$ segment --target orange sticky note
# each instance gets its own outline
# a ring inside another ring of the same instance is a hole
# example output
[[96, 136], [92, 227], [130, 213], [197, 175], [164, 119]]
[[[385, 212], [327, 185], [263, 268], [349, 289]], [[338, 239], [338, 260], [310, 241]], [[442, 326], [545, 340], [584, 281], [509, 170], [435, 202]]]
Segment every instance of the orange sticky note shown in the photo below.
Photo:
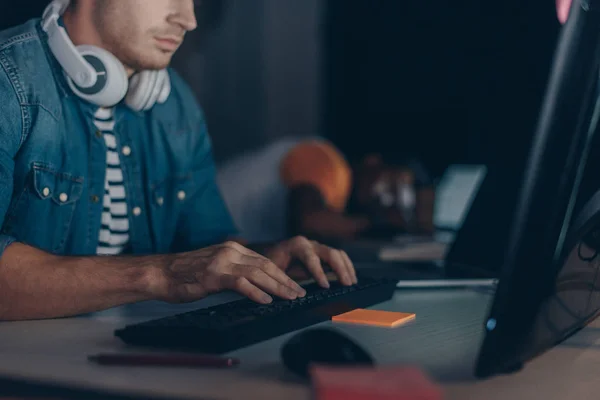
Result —
[[387, 327], [395, 327], [415, 319], [416, 314], [412, 313], [407, 313], [383, 311], [361, 309], [357, 309], [334, 317], [333, 316], [332, 321], [337, 322], [351, 323]]

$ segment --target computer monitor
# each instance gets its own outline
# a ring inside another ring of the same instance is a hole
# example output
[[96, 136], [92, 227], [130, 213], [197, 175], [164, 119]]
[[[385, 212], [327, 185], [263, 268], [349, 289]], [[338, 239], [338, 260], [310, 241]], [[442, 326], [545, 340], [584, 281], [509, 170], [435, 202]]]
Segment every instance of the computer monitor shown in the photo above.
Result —
[[596, 290], [599, 273], [600, 229], [600, 195], [593, 196], [577, 215], [572, 215], [600, 112], [597, 102], [600, 58], [600, 0], [574, 0], [569, 18], [561, 32], [527, 165], [519, 193], [516, 211], [511, 225], [498, 287], [488, 316], [484, 322], [486, 331], [475, 368], [475, 376], [482, 377], [514, 371], [531, 359], [567, 338], [597, 316], [600, 309], [600, 293]]

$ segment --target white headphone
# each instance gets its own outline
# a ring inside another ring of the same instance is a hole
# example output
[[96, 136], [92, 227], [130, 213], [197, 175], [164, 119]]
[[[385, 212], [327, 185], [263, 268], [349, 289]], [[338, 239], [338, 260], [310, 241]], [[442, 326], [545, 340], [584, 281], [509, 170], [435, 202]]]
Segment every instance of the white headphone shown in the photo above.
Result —
[[70, 0], [53, 0], [48, 6], [44, 12], [42, 20], [42, 28], [48, 35], [48, 44], [53, 54], [63, 69], [68, 83], [73, 92], [81, 98], [101, 107], [112, 107], [125, 98], [126, 104], [135, 111], [147, 111], [157, 103], [164, 103], [169, 97], [171, 90], [171, 84], [167, 70], [147, 70], [134, 74], [130, 82], [123, 64], [113, 54], [99, 47], [87, 45], [83, 45], [75, 47], [64, 28], [58, 24], [58, 20], [68, 7]]

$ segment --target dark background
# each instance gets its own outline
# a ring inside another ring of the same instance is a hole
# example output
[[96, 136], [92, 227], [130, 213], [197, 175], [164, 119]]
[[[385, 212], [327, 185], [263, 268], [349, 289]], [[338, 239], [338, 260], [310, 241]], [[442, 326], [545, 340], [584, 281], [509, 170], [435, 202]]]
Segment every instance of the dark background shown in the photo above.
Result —
[[[206, 111], [218, 161], [223, 162], [244, 152], [265, 145], [284, 136], [323, 135], [333, 140], [351, 160], [357, 160], [368, 151], [382, 152], [392, 161], [408, 155], [420, 157], [436, 176], [450, 163], [483, 163], [509, 168], [520, 168], [535, 122], [559, 26], [555, 16], [554, 1], [507, 0], [502, 2], [432, 1], [317, 0], [310, 11], [305, 12], [297, 2], [281, 0], [207, 0], [200, 15], [202, 30], [192, 35], [173, 63], [190, 81]], [[10, 3], [8, 10], [0, 14], [0, 29], [41, 14], [47, 0], [22, 0]], [[315, 43], [305, 43], [305, 54], [298, 54], [294, 47], [311, 34], [316, 38]], [[306, 82], [316, 85], [309, 95], [300, 93]], [[230, 46], [228, 59], [223, 57], [226, 45]], [[203, 79], [193, 83], [196, 74], [202, 74]], [[300, 84], [285, 83], [282, 76]], [[281, 106], [282, 98], [288, 101], [287, 109]], [[223, 68], [236, 69], [224, 75]], [[232, 94], [225, 98], [227, 84]], [[293, 99], [305, 95], [304, 102]]]
[[554, 1], [531, 1], [515, 0], [483, 2], [469, 0], [424, 2], [412, 1], [394, 1], [330, 0], [327, 15], [325, 93], [327, 97], [325, 116], [326, 132], [350, 154], [360, 156], [364, 148], [388, 152], [391, 158], [402, 153], [417, 154], [438, 174], [449, 162], [504, 163], [512, 158], [523, 158], [537, 115], [559, 27], [555, 16]]

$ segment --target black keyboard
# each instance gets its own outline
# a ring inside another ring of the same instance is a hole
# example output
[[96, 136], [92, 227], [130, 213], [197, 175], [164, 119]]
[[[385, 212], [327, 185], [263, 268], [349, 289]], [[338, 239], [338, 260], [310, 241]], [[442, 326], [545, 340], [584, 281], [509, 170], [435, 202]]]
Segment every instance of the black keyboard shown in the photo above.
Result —
[[328, 320], [332, 317], [359, 308], [363, 308], [391, 299], [398, 280], [378, 279], [367, 277], [359, 277], [359, 284], [349, 287], [343, 286], [335, 280], [329, 289], [324, 289], [315, 284], [304, 286], [307, 292], [306, 297], [293, 300], [275, 299], [271, 304], [261, 305], [248, 299], [244, 299], [220, 305], [136, 324], [115, 331], [115, 335], [128, 344], [144, 346], [191, 350], [216, 354], [224, 353]]

